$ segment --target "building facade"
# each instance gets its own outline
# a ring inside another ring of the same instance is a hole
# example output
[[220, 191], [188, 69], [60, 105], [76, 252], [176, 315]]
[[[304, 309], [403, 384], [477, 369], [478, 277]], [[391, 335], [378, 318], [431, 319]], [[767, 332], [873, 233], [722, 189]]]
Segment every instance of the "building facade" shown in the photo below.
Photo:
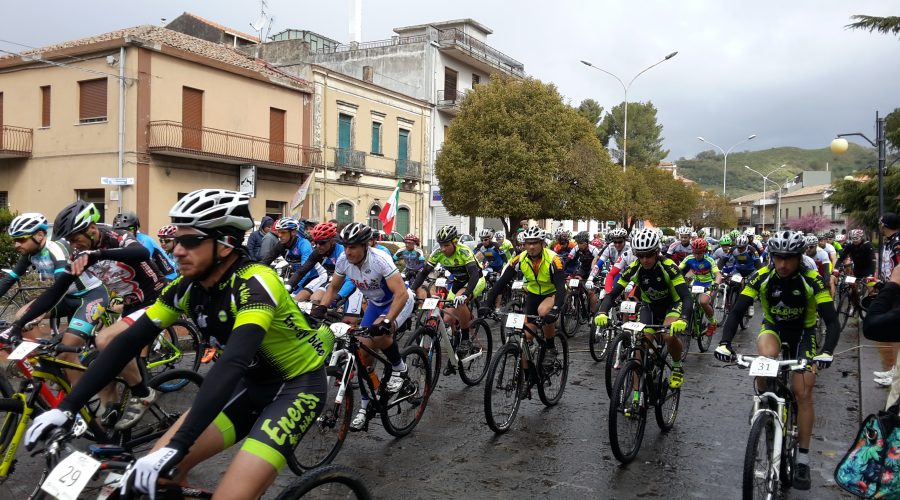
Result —
[[816, 215], [826, 218], [829, 228], [838, 231], [846, 229], [846, 218], [842, 209], [830, 203], [829, 199], [833, 191], [830, 172], [816, 171], [803, 171], [780, 187], [774, 186], [772, 190], [764, 193], [754, 193], [730, 200], [737, 216], [739, 229], [754, 228], [757, 233], [764, 229], [772, 230], [777, 227], [790, 227], [790, 221], [810, 215]]
[[[141, 217], [144, 231], [152, 234], [168, 221], [168, 211], [181, 195], [196, 189], [215, 187], [253, 191], [251, 210], [255, 217], [286, 214], [297, 187], [322, 163], [321, 150], [311, 147], [312, 84], [259, 62], [226, 46], [155, 26], [141, 26], [50, 46], [0, 60], [0, 189], [15, 212], [40, 211], [52, 219], [62, 207], [78, 198], [97, 203], [107, 223], [121, 210], [133, 210]], [[241, 179], [241, 172], [256, 172]]]

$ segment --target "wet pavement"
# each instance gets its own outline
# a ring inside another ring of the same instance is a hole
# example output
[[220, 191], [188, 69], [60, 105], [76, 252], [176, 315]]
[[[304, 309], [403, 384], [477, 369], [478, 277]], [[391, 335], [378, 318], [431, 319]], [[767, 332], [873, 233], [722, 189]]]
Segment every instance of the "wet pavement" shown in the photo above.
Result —
[[[587, 349], [587, 329], [585, 325], [570, 342], [569, 382], [559, 406], [547, 409], [537, 399], [523, 401], [511, 431], [498, 437], [486, 426], [483, 408], [483, 386], [467, 387], [455, 376], [442, 376], [419, 425], [409, 436], [397, 440], [386, 433], [377, 420], [370, 422], [369, 432], [350, 434], [335, 462], [358, 469], [376, 498], [425, 498], [448, 497], [481, 498], [521, 498], [528, 496], [563, 498], [738, 498], [751, 403], [752, 387], [747, 371], [724, 366], [709, 354], [698, 354], [695, 344], [685, 364], [686, 377], [675, 429], [665, 434], [660, 432], [653, 417], [649, 417], [640, 453], [632, 464], [621, 467], [610, 451], [607, 423], [608, 405], [601, 364], [593, 361]], [[833, 469], [855, 435], [861, 415], [858, 337], [856, 329], [849, 325], [839, 344], [834, 365], [819, 375], [815, 395], [817, 415], [811, 451], [812, 491], [788, 491], [787, 498], [852, 498], [834, 485]], [[232, 456], [228, 452], [197, 467], [191, 474], [192, 483], [212, 487]], [[39, 471], [36, 461], [20, 452], [21, 463], [13, 479], [2, 487], [15, 498], [24, 498], [17, 481], [25, 483]], [[734, 344], [738, 352], [755, 354], [755, 336], [759, 329], [758, 315], [747, 330], [738, 334]], [[270, 497], [296, 478], [286, 469], [266, 497]]]

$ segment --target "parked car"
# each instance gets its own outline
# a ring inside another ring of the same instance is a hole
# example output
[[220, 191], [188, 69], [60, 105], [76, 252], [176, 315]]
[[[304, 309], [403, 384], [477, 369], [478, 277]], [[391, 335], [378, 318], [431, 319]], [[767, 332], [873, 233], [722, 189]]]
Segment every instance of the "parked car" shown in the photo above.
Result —
[[403, 235], [396, 231], [388, 233], [378, 230], [378, 237], [377, 241], [391, 252], [391, 255], [404, 246]]
[[474, 250], [477, 245], [478, 245], [479, 241], [472, 236], [468, 234], [461, 234], [459, 238], [459, 243], [466, 245], [469, 249]]

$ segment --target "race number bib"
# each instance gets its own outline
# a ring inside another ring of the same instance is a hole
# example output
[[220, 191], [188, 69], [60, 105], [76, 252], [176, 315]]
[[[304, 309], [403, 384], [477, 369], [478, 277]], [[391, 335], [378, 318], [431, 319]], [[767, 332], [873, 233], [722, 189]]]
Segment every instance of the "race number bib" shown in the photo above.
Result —
[[854, 284], [857, 280], [855, 276], [846, 276], [845, 279], [845, 283], [850, 284]]
[[422, 309], [425, 310], [432, 310], [436, 308], [438, 304], [440, 298], [434, 297], [430, 298], [425, 299], [422, 305]]
[[19, 360], [24, 358], [40, 345], [40, 344], [33, 342], [23, 341], [9, 354], [8, 359], [13, 360]]
[[779, 365], [776, 360], [760, 356], [752, 361], [749, 371], [749, 375], [755, 377], [776, 377], [779, 370]]
[[700, 294], [705, 293], [707, 289], [705, 287], [697, 285], [693, 285], [691, 289], [691, 293], [694, 294]]
[[638, 332], [642, 332], [646, 326], [644, 323], [636, 322], [627, 322], [622, 325], [622, 329], [628, 331]]
[[632, 314], [636, 313], [637, 302], [633, 301], [623, 301], [619, 307], [619, 311], [623, 313]]
[[515, 313], [511, 313], [507, 316], [506, 325], [504, 325], [508, 328], [517, 329], [523, 329], [525, 320], [525, 315]]
[[41, 485], [41, 489], [60, 500], [76, 500], [93, 475], [100, 468], [100, 462], [83, 453], [76, 451], [61, 461], [50, 473]]
[[312, 310], [312, 303], [307, 301], [302, 301], [304, 302], [298, 302], [297, 304], [301, 311], [305, 313], [306, 314], [310, 314]]
[[576, 288], [579, 286], [580, 280], [578, 279], [570, 279], [569, 282], [569, 287], [572, 288]]
[[445, 288], [446, 288], [447, 283], [447, 279], [442, 277], [443, 278], [438, 278], [435, 280], [434, 287]]
[[743, 277], [739, 274], [733, 274], [730, 279], [733, 283], [739, 284], [743, 282]]
[[519, 290], [523, 288], [523, 286], [524, 282], [521, 280], [517, 280], [512, 283], [512, 290]]

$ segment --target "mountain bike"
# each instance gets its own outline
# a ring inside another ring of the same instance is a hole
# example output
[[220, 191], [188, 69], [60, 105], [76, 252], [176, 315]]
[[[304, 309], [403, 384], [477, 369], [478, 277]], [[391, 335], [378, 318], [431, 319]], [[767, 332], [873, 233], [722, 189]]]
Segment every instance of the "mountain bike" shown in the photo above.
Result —
[[712, 340], [712, 335], [707, 335], [707, 329], [709, 325], [709, 321], [704, 311], [699, 302], [700, 297], [708, 292], [712, 295], [716, 295], [716, 284], [711, 284], [711, 290], [697, 284], [691, 287], [691, 292], [693, 296], [693, 309], [690, 323], [682, 335], [683, 352], [682, 357], [683, 361], [686, 357], [692, 342], [696, 341], [699, 351], [704, 353], [708, 351]]
[[607, 334], [611, 336], [607, 355], [604, 366], [604, 377], [606, 390], [608, 397], [612, 396], [613, 387], [619, 372], [626, 364], [631, 354], [632, 342], [632, 336], [630, 332], [624, 331], [621, 327], [624, 323], [637, 321], [640, 316], [640, 310], [643, 305], [640, 301], [624, 300], [615, 308], [610, 310], [610, 326], [607, 330]]
[[583, 279], [576, 276], [572, 276], [567, 279], [567, 287], [568, 291], [560, 316], [560, 325], [563, 332], [566, 336], [570, 338], [574, 336], [579, 328], [590, 320], [591, 316], [590, 307], [587, 296], [583, 288]]
[[[661, 335], [668, 334], [669, 327], [662, 325], [648, 325], [638, 322], [629, 322], [622, 325], [623, 331], [630, 333], [632, 338], [632, 346], [629, 359], [618, 375], [610, 399], [608, 428], [611, 448], [615, 457], [624, 464], [628, 464], [636, 457], [641, 445], [646, 424], [648, 408], [653, 405], [657, 424], [663, 432], [668, 432], [674, 425], [677, 415], [680, 399], [680, 389], [670, 389], [669, 380], [672, 370], [671, 359]], [[645, 329], [654, 330], [652, 337], [648, 338]]]
[[869, 294], [870, 287], [873, 286], [876, 280], [872, 276], [860, 282], [855, 276], [842, 274], [839, 280], [837, 291], [836, 311], [838, 315], [840, 329], [842, 332], [851, 317], [857, 317], [861, 323], [865, 318], [867, 308], [864, 304]]
[[[568, 373], [569, 355], [567, 340], [565, 335], [556, 335], [557, 357], [548, 363], [544, 362], [547, 355], [548, 341], [543, 337], [543, 317], [511, 313], [506, 317], [506, 324], [509, 340], [499, 348], [492, 361], [488, 372], [484, 393], [484, 410], [488, 426], [498, 435], [509, 431], [518, 411], [522, 399], [531, 399], [531, 389], [536, 386], [539, 398], [546, 407], [555, 406], [560, 400], [564, 391]], [[531, 335], [532, 340], [526, 340], [526, 332]]]
[[[724, 305], [724, 311], [720, 324], [724, 325], [728, 317], [731, 313], [733, 306], [743, 290], [745, 279], [740, 273], [735, 272], [722, 282], [726, 285], [724, 295], [725, 300]], [[741, 330], [745, 330], [749, 327], [750, 320], [749, 309], [739, 320], [739, 325]]]

